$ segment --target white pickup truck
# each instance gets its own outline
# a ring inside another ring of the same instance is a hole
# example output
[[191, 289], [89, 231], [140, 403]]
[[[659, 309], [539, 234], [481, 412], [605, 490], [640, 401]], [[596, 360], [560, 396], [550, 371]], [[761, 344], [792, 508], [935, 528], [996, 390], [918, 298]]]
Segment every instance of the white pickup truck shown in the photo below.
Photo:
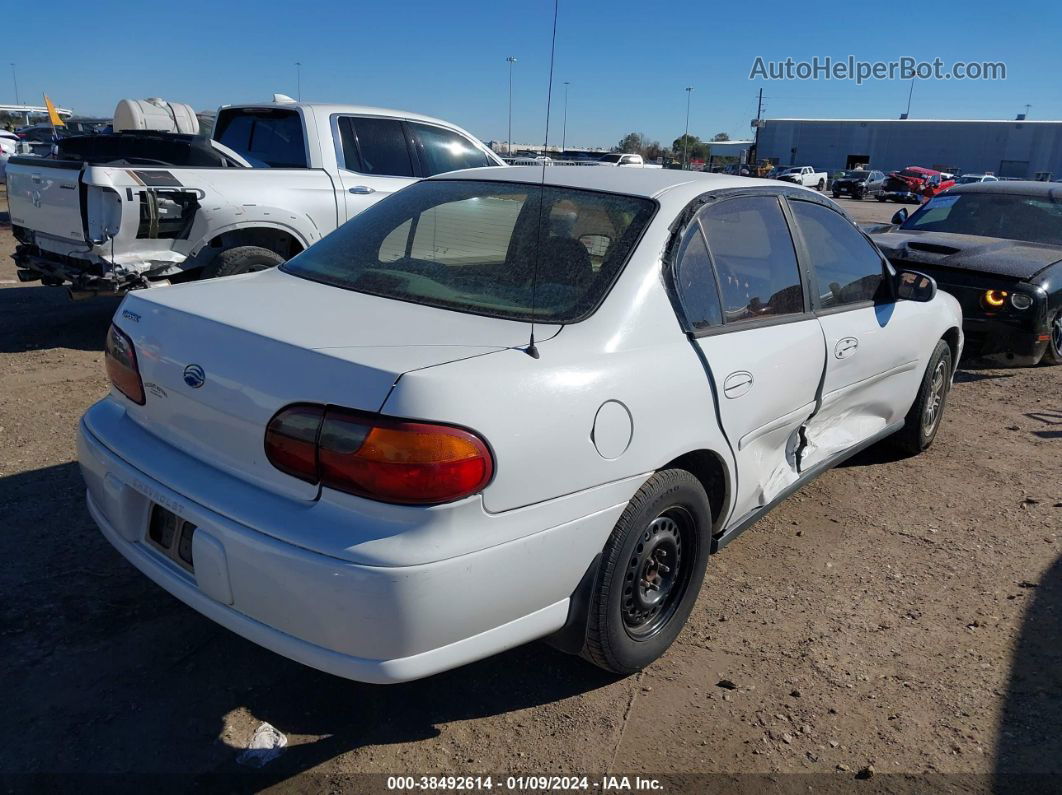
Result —
[[61, 142], [59, 159], [13, 156], [6, 167], [11, 221], [18, 244], [15, 255], [19, 280], [69, 286], [73, 298], [265, 269], [290, 258], [378, 200], [426, 176], [464, 168], [504, 165], [487, 147], [464, 130], [446, 122], [416, 114], [360, 106], [298, 103], [278, 94], [272, 103], [223, 106], [218, 113], [212, 140], [161, 133], [123, 133]]
[[807, 187], [815, 188], [820, 191], [825, 190], [828, 176], [826, 172], [816, 172], [813, 167], [807, 166], [793, 166], [784, 169], [777, 174], [775, 178], [779, 180], [790, 182]]
[[620, 153], [610, 153], [601, 157], [596, 161], [596, 165], [617, 167], [634, 168], [661, 169], [663, 165], [651, 163], [646, 163], [640, 154]]

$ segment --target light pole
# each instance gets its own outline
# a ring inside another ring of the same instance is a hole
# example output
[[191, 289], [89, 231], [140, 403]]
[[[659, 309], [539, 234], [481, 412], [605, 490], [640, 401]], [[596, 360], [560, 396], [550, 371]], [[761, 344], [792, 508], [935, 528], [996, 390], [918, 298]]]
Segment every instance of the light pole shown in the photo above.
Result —
[[295, 66], [297, 71], [297, 98], [301, 103], [301, 62], [295, 62]]
[[685, 131], [683, 139], [684, 146], [683, 149], [683, 169], [688, 168], [688, 134], [690, 110], [690, 103], [693, 87], [686, 87], [685, 90], [687, 94], [687, 109]]
[[507, 152], [511, 157], [512, 151], [511, 145], [512, 135], [512, 67], [517, 61], [516, 56], [509, 56], [505, 59], [509, 65], [509, 87], [508, 110], [508, 129]]
[[565, 81], [564, 84], [565, 88], [563, 121], [562, 130], [562, 142], [561, 153], [562, 157], [565, 150], [566, 134], [566, 121], [568, 101], [568, 92], [570, 84], [570, 81]]
[[15, 97], [15, 104], [19, 105], [21, 104], [19, 95], [19, 91], [17, 81], [16, 68], [16, 64], [12, 61], [10, 65], [12, 73], [12, 77], [14, 85]]

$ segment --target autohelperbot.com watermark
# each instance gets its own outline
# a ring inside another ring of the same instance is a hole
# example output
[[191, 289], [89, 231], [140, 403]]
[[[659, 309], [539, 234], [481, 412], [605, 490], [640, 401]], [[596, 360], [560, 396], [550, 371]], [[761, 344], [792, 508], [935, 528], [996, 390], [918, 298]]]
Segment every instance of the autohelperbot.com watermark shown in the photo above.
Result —
[[926, 61], [909, 55], [886, 61], [866, 61], [850, 55], [843, 58], [813, 56], [811, 60], [796, 60], [791, 57], [781, 60], [770, 60], [758, 55], [750, 70], [749, 79], [774, 80], [851, 80], [858, 85], [871, 80], [1006, 80], [1008, 67], [1004, 61], [957, 61], [947, 65], [938, 57]]

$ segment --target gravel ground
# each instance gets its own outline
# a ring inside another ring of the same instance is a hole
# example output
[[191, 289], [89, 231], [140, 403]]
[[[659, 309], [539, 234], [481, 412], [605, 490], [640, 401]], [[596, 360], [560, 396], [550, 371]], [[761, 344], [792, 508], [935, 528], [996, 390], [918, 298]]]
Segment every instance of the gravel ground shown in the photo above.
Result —
[[[1062, 773], [1062, 466], [1062, 369], [960, 371], [934, 448], [917, 458], [901, 460], [875, 447], [804, 488], [710, 562], [706, 583], [691, 620], [669, 654], [640, 675], [618, 680], [538, 643], [417, 683], [388, 687], [362, 685], [322, 674], [265, 651], [200, 617], [134, 571], [100, 536], [85, 511], [73, 445], [77, 417], [107, 390], [100, 347], [115, 301], [68, 302], [62, 289], [15, 283], [8, 214], [0, 191], [0, 555], [12, 565], [0, 571], [0, 613], [5, 713], [0, 734], [0, 775], [46, 772], [229, 774], [252, 785], [304, 790], [340, 785], [355, 773], [518, 773], [773, 774], [769, 781], [803, 787], [813, 779], [778, 774], [822, 774], [816, 783], [840, 788], [871, 773], [891, 786], [988, 789], [994, 776], [1043, 775], [1048, 786]], [[287, 752], [253, 778], [233, 761], [260, 721], [269, 721], [289, 737]], [[841, 201], [862, 220], [887, 220], [896, 206]]]

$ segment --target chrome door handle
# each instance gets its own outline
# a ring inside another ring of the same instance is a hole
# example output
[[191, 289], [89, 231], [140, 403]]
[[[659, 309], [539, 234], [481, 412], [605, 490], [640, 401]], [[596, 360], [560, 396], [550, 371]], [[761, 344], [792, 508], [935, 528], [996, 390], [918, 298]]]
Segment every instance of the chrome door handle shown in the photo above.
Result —
[[361, 185], [350, 187], [348, 192], [352, 194], [365, 195], [374, 193], [375, 189], [369, 186]]
[[726, 397], [731, 399], [743, 396], [751, 390], [754, 380], [753, 375], [747, 371], [738, 371], [731, 374], [724, 380], [723, 387], [723, 392]]
[[835, 356], [839, 359], [847, 358], [855, 354], [859, 344], [857, 339], [853, 337], [839, 339], [835, 346]]

